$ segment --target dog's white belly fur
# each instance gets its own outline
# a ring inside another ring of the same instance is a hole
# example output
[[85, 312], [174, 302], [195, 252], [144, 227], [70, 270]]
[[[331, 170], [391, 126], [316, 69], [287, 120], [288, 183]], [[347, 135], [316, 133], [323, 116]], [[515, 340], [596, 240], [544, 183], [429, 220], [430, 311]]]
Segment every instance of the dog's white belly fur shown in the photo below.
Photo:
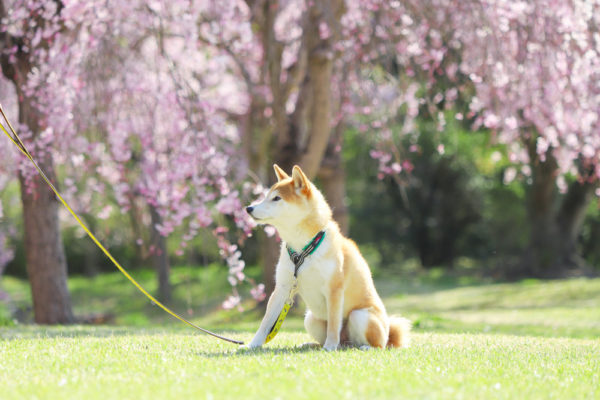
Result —
[[329, 282], [335, 268], [335, 263], [317, 259], [304, 266], [300, 270], [298, 278], [298, 285], [299, 293], [308, 308], [317, 319], [327, 320], [328, 314], [326, 294], [328, 291], [327, 283]]

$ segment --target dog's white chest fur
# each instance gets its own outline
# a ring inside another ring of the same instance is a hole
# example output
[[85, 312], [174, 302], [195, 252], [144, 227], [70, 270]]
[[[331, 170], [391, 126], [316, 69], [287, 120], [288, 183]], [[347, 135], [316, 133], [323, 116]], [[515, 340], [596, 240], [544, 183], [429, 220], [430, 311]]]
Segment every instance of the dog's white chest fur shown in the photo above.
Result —
[[[309, 310], [319, 319], [327, 320], [327, 297], [329, 283], [336, 267], [334, 260], [328, 259], [325, 255], [330, 244], [326, 237], [324, 241], [321, 245], [314, 253], [308, 256], [300, 267], [298, 273], [298, 292]], [[289, 267], [293, 269], [293, 263], [289, 260]], [[293, 280], [293, 273], [290, 278]]]

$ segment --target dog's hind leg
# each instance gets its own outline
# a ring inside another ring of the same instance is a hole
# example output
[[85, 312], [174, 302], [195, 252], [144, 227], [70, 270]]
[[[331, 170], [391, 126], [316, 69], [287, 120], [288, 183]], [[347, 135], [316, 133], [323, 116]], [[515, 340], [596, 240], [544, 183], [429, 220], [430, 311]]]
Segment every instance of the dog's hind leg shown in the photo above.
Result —
[[352, 345], [365, 349], [369, 346], [381, 348], [385, 348], [388, 340], [389, 331], [389, 327], [384, 318], [381, 317], [379, 313], [375, 312], [370, 309], [358, 309], [349, 313], [347, 327], [349, 339]]
[[309, 309], [306, 314], [304, 322], [305, 327], [307, 331], [321, 346], [325, 343], [327, 336], [327, 321], [322, 320], [315, 317]]

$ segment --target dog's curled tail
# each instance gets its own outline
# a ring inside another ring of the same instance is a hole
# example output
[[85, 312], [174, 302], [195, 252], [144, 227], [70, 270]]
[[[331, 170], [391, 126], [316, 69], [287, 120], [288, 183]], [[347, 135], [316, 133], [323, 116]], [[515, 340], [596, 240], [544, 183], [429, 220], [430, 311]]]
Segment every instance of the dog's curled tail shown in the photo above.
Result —
[[410, 333], [412, 325], [411, 321], [405, 318], [397, 316], [391, 316], [389, 319], [390, 328], [389, 329], [389, 336], [388, 340], [387, 347], [408, 347], [410, 343]]

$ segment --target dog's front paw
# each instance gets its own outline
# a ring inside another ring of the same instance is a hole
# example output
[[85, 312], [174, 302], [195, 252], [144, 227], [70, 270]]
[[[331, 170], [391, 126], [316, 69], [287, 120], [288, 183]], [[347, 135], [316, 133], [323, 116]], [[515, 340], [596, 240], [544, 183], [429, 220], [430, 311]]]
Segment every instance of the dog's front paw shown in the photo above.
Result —
[[323, 350], [324, 349], [328, 351], [333, 351], [337, 350], [339, 342], [335, 342], [327, 340], [323, 346]]
[[238, 348], [245, 350], [252, 350], [260, 348], [262, 345], [263, 344], [252, 342], [249, 343], [241, 346]]

